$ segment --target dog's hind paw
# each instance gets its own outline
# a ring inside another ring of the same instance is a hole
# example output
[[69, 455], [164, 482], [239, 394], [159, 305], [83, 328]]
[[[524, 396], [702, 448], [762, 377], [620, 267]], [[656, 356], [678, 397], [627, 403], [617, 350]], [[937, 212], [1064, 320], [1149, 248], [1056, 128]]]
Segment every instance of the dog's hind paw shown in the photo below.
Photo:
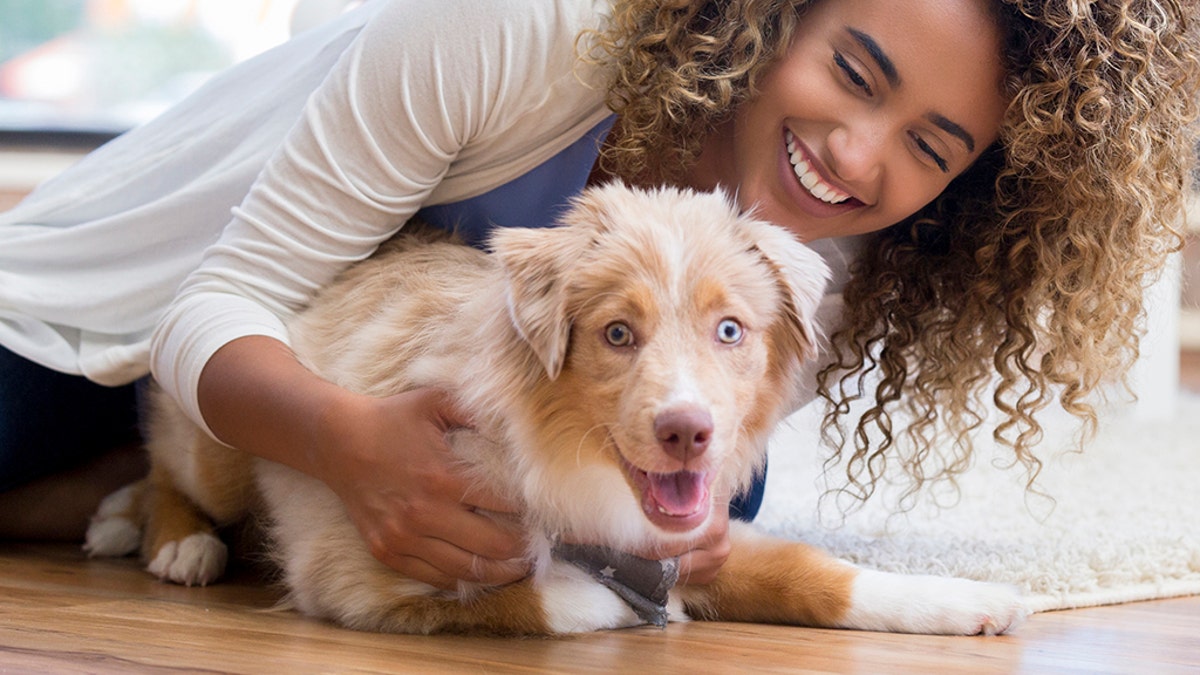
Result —
[[161, 579], [188, 586], [199, 585], [203, 586], [219, 578], [224, 571], [228, 555], [226, 545], [211, 533], [195, 533], [179, 541], [171, 541], [162, 546], [147, 567], [147, 570]]
[[83, 550], [91, 557], [121, 557], [134, 553], [139, 547], [142, 536], [141, 529], [128, 519], [120, 516], [105, 518], [97, 518], [90, 523], [86, 532]]
[[139, 488], [138, 484], [130, 484], [112, 493], [102, 500], [86, 531], [83, 549], [90, 557], [121, 557], [135, 552], [139, 548], [142, 537], [142, 531], [136, 519], [135, 493]]

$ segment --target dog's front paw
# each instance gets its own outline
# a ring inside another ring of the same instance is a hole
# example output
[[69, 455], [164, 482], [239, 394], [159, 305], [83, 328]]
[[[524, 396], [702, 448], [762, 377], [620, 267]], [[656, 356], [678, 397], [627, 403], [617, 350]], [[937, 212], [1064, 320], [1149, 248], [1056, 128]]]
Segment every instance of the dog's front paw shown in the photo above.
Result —
[[1009, 585], [957, 579], [941, 579], [942, 582], [953, 582], [946, 585], [946, 591], [954, 595], [929, 603], [930, 619], [936, 630], [929, 631], [945, 634], [968, 635], [999, 635], [1014, 629], [1029, 614], [1017, 589]]
[[140, 488], [136, 483], [124, 487], [109, 495], [102, 500], [86, 531], [83, 549], [90, 557], [120, 557], [134, 553], [139, 548], [142, 537], [142, 530], [136, 519], [135, 493]]
[[845, 617], [845, 627], [882, 631], [954, 635], [998, 635], [1014, 629], [1028, 613], [1020, 593], [1013, 586], [953, 578], [903, 575], [864, 570], [855, 579], [851, 606]]
[[227, 559], [227, 547], [218, 538], [208, 533], [195, 533], [179, 541], [171, 541], [161, 546], [146, 569], [161, 579], [189, 586], [196, 585], [205, 585], [217, 579], [224, 571]]

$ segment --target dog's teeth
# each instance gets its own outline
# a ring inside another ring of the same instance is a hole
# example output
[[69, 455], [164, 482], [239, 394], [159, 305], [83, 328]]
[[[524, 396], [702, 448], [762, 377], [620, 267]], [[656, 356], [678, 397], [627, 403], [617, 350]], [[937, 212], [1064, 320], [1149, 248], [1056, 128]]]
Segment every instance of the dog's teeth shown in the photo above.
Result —
[[698, 508], [690, 513], [686, 514], [677, 514], [672, 512], [668, 510], [662, 505], [658, 505], [657, 509], [659, 513], [667, 516], [676, 517], [683, 515], [686, 516], [690, 516], [698, 512], [700, 509]]

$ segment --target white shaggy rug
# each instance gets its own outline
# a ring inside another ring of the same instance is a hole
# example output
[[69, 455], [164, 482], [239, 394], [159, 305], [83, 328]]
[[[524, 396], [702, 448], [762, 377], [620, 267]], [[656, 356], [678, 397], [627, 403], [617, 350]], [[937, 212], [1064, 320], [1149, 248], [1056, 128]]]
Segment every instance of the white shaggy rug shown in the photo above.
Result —
[[[1155, 424], [1133, 421], [1122, 415], [1112, 415], [1082, 454], [1067, 452], [1073, 447], [1069, 438], [1044, 442], [1037, 454], [1046, 462], [1037, 486], [1050, 497], [1027, 494], [1021, 471], [997, 469], [986, 452], [960, 479], [961, 495], [939, 509], [933, 494], [923, 494], [913, 509], [898, 514], [894, 508], [895, 493], [884, 490], [845, 518], [831, 499], [818, 500], [826, 488], [820, 464], [829, 450], [815, 445], [817, 419], [808, 409], [797, 413], [772, 441], [766, 498], [757, 522], [774, 534], [811, 543], [859, 565], [889, 571], [946, 575], [1012, 583], [1025, 591], [1031, 611], [1046, 611], [1200, 593], [1200, 396], [1182, 395], [1174, 422]], [[828, 476], [834, 483], [842, 475], [839, 467]]]

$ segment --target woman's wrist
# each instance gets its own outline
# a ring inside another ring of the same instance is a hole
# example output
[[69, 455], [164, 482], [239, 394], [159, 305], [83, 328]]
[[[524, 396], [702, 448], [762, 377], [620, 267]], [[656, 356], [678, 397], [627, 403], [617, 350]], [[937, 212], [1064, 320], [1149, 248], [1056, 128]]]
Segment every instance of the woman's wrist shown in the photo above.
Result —
[[308, 439], [299, 450], [306, 457], [307, 469], [296, 467], [334, 487], [348, 462], [355, 461], [351, 455], [368, 442], [358, 440], [370, 434], [369, 430], [373, 425], [371, 418], [378, 400], [368, 396], [355, 393], [331, 383], [323, 382], [325, 386], [316, 399], [318, 402], [309, 421]]
[[326, 455], [344, 429], [353, 429], [355, 417], [362, 415], [362, 397], [326, 381], [309, 371], [295, 357], [287, 346], [273, 338], [249, 336], [229, 343], [215, 353], [201, 375], [198, 393], [202, 414], [210, 429], [221, 441], [262, 458], [282, 463], [319, 478], [323, 477], [332, 463]]

